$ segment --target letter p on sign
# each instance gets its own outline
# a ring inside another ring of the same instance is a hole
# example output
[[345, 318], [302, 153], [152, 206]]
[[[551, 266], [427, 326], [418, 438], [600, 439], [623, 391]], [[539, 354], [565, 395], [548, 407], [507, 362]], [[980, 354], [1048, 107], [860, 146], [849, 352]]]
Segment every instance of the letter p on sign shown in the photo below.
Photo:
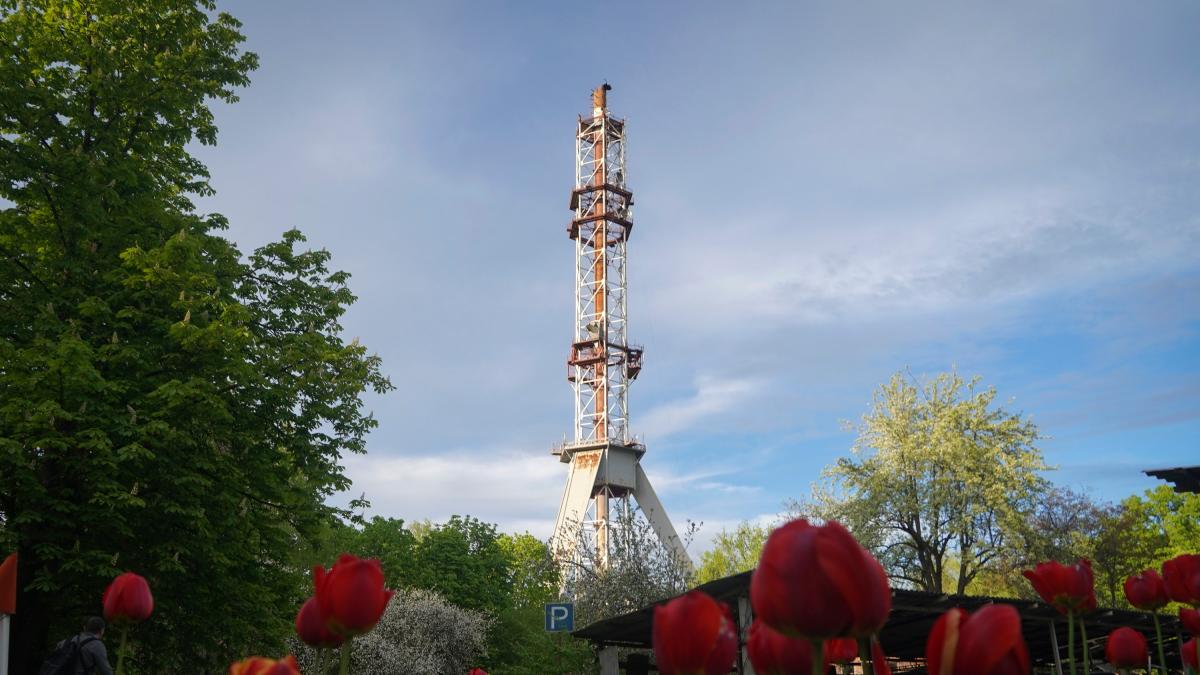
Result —
[[545, 605], [545, 630], [549, 632], [569, 632], [573, 630], [573, 603], [549, 603]]

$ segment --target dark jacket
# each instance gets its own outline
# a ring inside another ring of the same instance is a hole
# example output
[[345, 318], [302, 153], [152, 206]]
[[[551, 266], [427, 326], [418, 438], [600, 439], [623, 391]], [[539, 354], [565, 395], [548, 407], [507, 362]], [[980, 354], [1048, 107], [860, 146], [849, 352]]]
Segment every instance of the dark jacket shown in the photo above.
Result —
[[79, 675], [113, 675], [113, 671], [109, 663], [105, 646], [100, 639], [91, 639], [84, 643], [85, 638], [96, 638], [97, 636], [87, 632], [83, 632], [71, 639], [81, 644], [81, 652], [82, 668]]

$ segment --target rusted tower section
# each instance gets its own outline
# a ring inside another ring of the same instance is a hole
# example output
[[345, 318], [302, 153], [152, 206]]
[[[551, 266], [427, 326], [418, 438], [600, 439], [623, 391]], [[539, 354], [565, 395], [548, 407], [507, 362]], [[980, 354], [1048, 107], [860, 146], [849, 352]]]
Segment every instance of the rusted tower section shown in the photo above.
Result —
[[628, 387], [641, 371], [643, 347], [629, 343], [627, 332], [627, 245], [632, 229], [633, 194], [626, 188], [626, 146], [625, 121], [608, 114], [606, 93], [612, 89], [607, 83], [594, 89], [592, 116], [579, 116], [576, 138], [576, 180], [569, 204], [574, 216], [567, 230], [575, 245], [576, 260], [575, 333], [566, 367], [575, 397], [574, 439], [554, 451], [561, 461], [570, 465], [568, 480], [556, 521], [554, 545], [558, 556], [576, 555], [582, 540], [592, 537], [601, 564], [607, 564], [611, 518], [620, 509], [630, 509], [629, 498], [635, 499], [663, 543], [686, 561], [686, 552], [639, 462], [646, 449], [629, 431]]

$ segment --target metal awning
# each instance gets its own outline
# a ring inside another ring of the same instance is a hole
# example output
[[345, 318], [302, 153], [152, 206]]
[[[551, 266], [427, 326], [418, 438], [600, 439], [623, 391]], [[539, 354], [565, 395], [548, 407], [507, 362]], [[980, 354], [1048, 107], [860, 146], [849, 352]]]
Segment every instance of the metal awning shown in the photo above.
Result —
[[1149, 470], [1143, 472], [1150, 476], [1174, 484], [1175, 492], [1200, 493], [1200, 466], [1194, 466]]
[[[1001, 603], [1013, 605], [1021, 616], [1024, 637], [1034, 663], [1046, 665], [1054, 662], [1051, 627], [1056, 631], [1057, 644], [1063, 659], [1067, 653], [1067, 620], [1053, 608], [1040, 601], [979, 596], [962, 596], [894, 588], [892, 613], [879, 638], [888, 656], [909, 663], [923, 662], [926, 640], [934, 622], [949, 608], [960, 607], [972, 611], [986, 604]], [[588, 640], [599, 646], [652, 647], [653, 605], [626, 614], [594, 623], [573, 633], [574, 637]], [[1105, 641], [1112, 630], [1122, 626], [1129, 626], [1145, 635], [1153, 651], [1154, 625], [1151, 614], [1135, 610], [1099, 609], [1085, 617], [1092, 657], [1102, 661]], [[701, 585], [697, 588], [728, 604], [737, 614], [740, 598], [748, 597], [751, 572], [745, 572]], [[1177, 636], [1180, 630], [1177, 617], [1163, 614], [1161, 619], [1168, 663], [1178, 662]], [[739, 617], [740, 626], [749, 622]]]

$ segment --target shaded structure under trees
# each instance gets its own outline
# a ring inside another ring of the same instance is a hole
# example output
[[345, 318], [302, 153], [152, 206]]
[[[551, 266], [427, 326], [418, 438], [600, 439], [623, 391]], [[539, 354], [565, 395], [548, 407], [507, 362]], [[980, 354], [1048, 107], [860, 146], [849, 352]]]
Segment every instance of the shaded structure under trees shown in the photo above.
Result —
[[[1055, 660], [1055, 644], [1062, 659], [1067, 657], [1067, 638], [1066, 617], [1040, 600], [1012, 599], [935, 593], [920, 590], [892, 589], [892, 613], [878, 637], [893, 666], [893, 672], [923, 673], [926, 642], [934, 622], [948, 609], [958, 606], [971, 612], [989, 603], [1000, 602], [1014, 606], [1020, 615], [1022, 632], [1034, 664], [1047, 672]], [[591, 624], [574, 632], [574, 637], [588, 641], [599, 650], [616, 647], [641, 649], [652, 647], [653, 604], [628, 613]], [[740, 656], [735, 673], [748, 673], [749, 662], [744, 650], [749, 626], [753, 620], [749, 599], [751, 571], [702, 584], [698, 589], [728, 604], [733, 611], [739, 630]], [[1154, 629], [1151, 614], [1141, 611], [1102, 608], [1085, 616], [1090, 641], [1088, 647], [1095, 662], [1102, 662], [1105, 638], [1116, 627], [1130, 626], [1153, 641]], [[1178, 664], [1178, 642], [1167, 637], [1177, 634], [1179, 627], [1177, 618], [1164, 614], [1159, 618], [1163, 622], [1166, 657], [1169, 664]]]

